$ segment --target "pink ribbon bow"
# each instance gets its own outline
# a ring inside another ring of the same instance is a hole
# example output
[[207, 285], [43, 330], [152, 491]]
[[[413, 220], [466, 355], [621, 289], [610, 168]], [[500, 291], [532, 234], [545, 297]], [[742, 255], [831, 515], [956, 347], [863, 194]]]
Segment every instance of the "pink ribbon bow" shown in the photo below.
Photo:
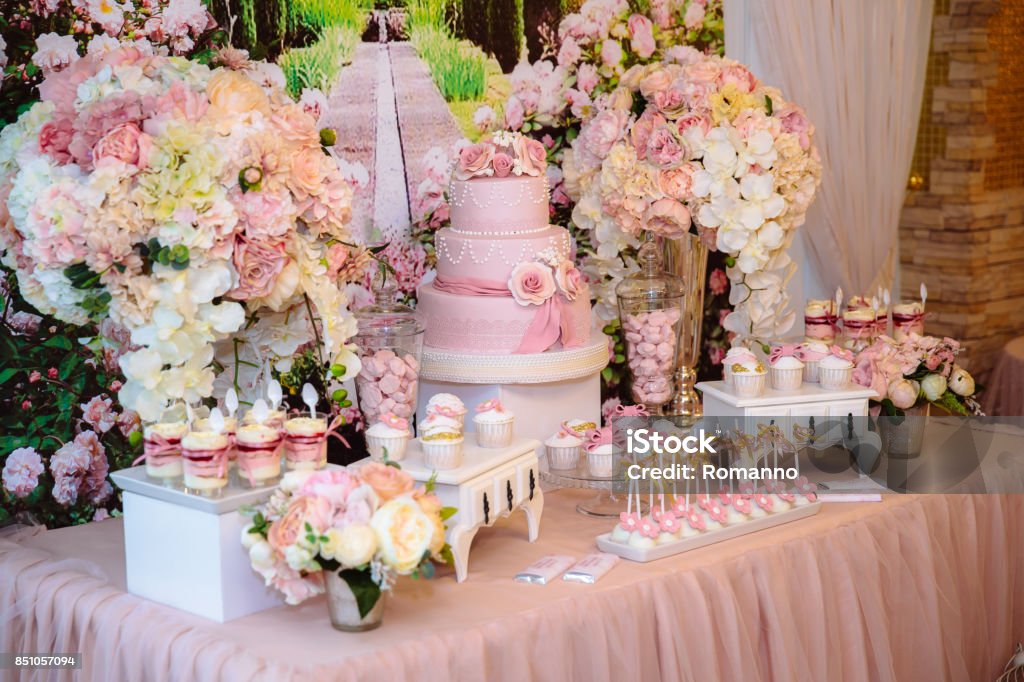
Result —
[[772, 347], [769, 360], [773, 364], [779, 359], [783, 357], [793, 357], [802, 361], [804, 358], [803, 350], [796, 344], [784, 344]]
[[391, 412], [387, 412], [379, 418], [379, 421], [389, 427], [400, 430], [407, 431], [409, 426], [408, 420], [400, 417]]
[[455, 408], [444, 406], [436, 406], [432, 409], [434, 413], [443, 416], [456, 419], [464, 414], [460, 412]]
[[156, 459], [169, 455], [181, 456], [181, 448], [180, 441], [172, 443], [160, 434], [154, 432], [144, 439], [144, 452], [132, 462], [132, 466], [137, 466], [148, 457]]
[[624, 406], [620, 404], [615, 407], [615, 416], [625, 417], [634, 416], [648, 416], [648, 412], [645, 406], [643, 405]]
[[587, 432], [586, 437], [588, 441], [584, 449], [588, 452], [593, 452], [600, 446], [613, 444], [613, 435], [611, 427], [601, 427], [603, 428], [593, 429]]
[[487, 412], [493, 410], [499, 412], [503, 412], [504, 410], [502, 403], [499, 399], [491, 399], [480, 404], [475, 408], [478, 413]]
[[854, 362], [854, 355], [851, 350], [845, 349], [834, 344], [830, 349], [831, 354], [836, 357], [846, 360], [850, 362]]

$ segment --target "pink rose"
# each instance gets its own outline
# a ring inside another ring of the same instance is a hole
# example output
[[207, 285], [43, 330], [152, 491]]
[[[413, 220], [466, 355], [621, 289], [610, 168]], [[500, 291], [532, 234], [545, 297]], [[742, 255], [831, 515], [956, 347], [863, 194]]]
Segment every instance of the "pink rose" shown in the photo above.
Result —
[[642, 160], [647, 158], [647, 146], [651, 135], [655, 128], [659, 128], [666, 123], [666, 119], [653, 109], [647, 109], [634, 124], [630, 132], [630, 139], [636, 151], [638, 158]]
[[55, 161], [61, 165], [71, 162], [72, 156], [68, 149], [73, 134], [72, 121], [69, 117], [60, 116], [44, 124], [40, 130], [38, 143], [42, 152], [48, 154]]
[[127, 164], [137, 165], [140, 157], [140, 146], [139, 141], [142, 134], [137, 124], [133, 123], [124, 123], [108, 131], [94, 146], [92, 153], [94, 164], [105, 158], [117, 159]]
[[333, 279], [337, 278], [339, 272], [349, 259], [349, 248], [343, 244], [339, 243], [334, 243], [329, 247], [326, 255], [328, 271], [328, 275]]
[[597, 85], [599, 81], [599, 75], [595, 66], [589, 63], [582, 63], [577, 70], [577, 87], [582, 91], [590, 95]]
[[505, 127], [510, 130], [517, 131], [523, 127], [524, 123], [525, 112], [523, 104], [519, 98], [514, 95], [508, 98], [504, 107]]
[[716, 346], [709, 349], [709, 358], [712, 364], [716, 366], [721, 365], [725, 356], [725, 351], [721, 348]]
[[628, 21], [628, 26], [631, 38], [631, 46], [633, 50], [640, 58], [645, 59], [649, 58], [654, 52], [656, 47], [653, 31], [653, 25], [650, 19], [640, 14], [633, 14]]
[[44, 472], [44, 466], [40, 455], [32, 447], [23, 447], [13, 450], [7, 457], [2, 472], [2, 480], [3, 488], [8, 492], [18, 498], [25, 498], [37, 488], [39, 476]]
[[688, 164], [684, 164], [683, 166], [659, 171], [658, 176], [658, 185], [660, 190], [669, 197], [679, 201], [685, 201], [691, 197], [691, 193], [693, 170], [692, 166]]
[[753, 91], [757, 86], [757, 80], [751, 72], [744, 66], [739, 64], [726, 66], [721, 72], [718, 80], [723, 87], [730, 84], [734, 85], [740, 92], [749, 93]]
[[702, 27], [706, 13], [706, 9], [702, 3], [694, 1], [690, 3], [685, 13], [683, 21], [687, 29], [692, 30], [697, 30]]
[[556, 291], [556, 283], [550, 269], [545, 265], [534, 262], [521, 262], [513, 269], [508, 284], [513, 297], [519, 305], [540, 305], [549, 299]]
[[495, 149], [493, 145], [486, 143], [478, 143], [461, 148], [459, 155], [459, 160], [456, 170], [456, 177], [461, 180], [467, 180], [473, 177], [484, 175], [490, 165], [494, 155]]
[[271, 525], [267, 536], [267, 540], [272, 548], [283, 554], [288, 547], [294, 545], [299, 538], [306, 534], [305, 525], [309, 523], [314, 533], [319, 534], [327, 530], [330, 526], [331, 504], [327, 499], [313, 496], [299, 496], [292, 499], [285, 514]]
[[728, 280], [726, 274], [722, 268], [715, 268], [712, 272], [709, 278], [709, 288], [713, 295], [720, 295], [726, 292], [728, 285]]
[[617, 40], [611, 39], [606, 39], [602, 44], [600, 54], [601, 60], [604, 66], [611, 68], [617, 67], [621, 63], [623, 55], [622, 45]]
[[240, 300], [258, 298], [270, 294], [274, 287], [277, 278], [289, 260], [283, 243], [259, 240], [238, 236], [236, 240], [233, 257], [233, 262], [238, 273], [239, 283], [230, 295]]
[[680, 134], [685, 134], [691, 127], [697, 127], [705, 137], [711, 128], [711, 121], [706, 117], [695, 114], [686, 114], [675, 122]]
[[684, 92], [672, 86], [671, 88], [654, 93], [653, 102], [657, 109], [670, 119], [676, 119], [680, 117], [685, 113], [686, 105], [686, 97]]
[[350, 493], [359, 485], [359, 481], [346, 469], [322, 470], [313, 474], [306, 479], [296, 494], [300, 496], [307, 496], [321, 498], [329, 502], [331, 506], [337, 509], [345, 505]]
[[112, 402], [110, 398], [97, 395], [92, 398], [89, 402], [80, 404], [83, 414], [83, 420], [91, 426], [101, 433], [105, 433], [115, 426], [117, 419], [117, 415], [112, 409]]
[[525, 137], [517, 137], [513, 143], [513, 149], [519, 161], [524, 174], [535, 177], [545, 174], [547, 164], [547, 150], [541, 142]]
[[507, 177], [510, 175], [514, 163], [512, 158], [508, 155], [504, 153], [496, 153], [493, 158], [492, 164], [494, 169], [495, 176], [501, 178]]
[[555, 278], [558, 288], [568, 301], [574, 301], [580, 292], [584, 285], [580, 271], [576, 268], [572, 262], [568, 260], [564, 260], [559, 262], [555, 269]]
[[359, 475], [362, 480], [373, 489], [383, 503], [412, 491], [414, 486], [414, 481], [409, 474], [395, 467], [376, 462], [372, 462], [359, 469]]
[[575, 39], [569, 37], [564, 40], [558, 52], [557, 59], [559, 66], [565, 67], [569, 67], [576, 64], [581, 59], [581, 50]]
[[800, 107], [790, 104], [786, 104], [778, 110], [774, 112], [774, 117], [780, 120], [784, 131], [796, 135], [798, 138], [802, 149], [808, 149], [810, 146], [810, 136], [813, 132], [813, 128], [807, 119], [805, 113]]
[[641, 79], [639, 83], [639, 88], [641, 93], [644, 98], [650, 101], [657, 92], [665, 91], [672, 85], [673, 79], [672, 73], [667, 68], [660, 68], [648, 74]]
[[689, 211], [682, 203], [672, 199], [660, 199], [651, 204], [644, 216], [644, 228], [658, 235], [670, 238], [682, 236], [689, 230], [691, 219]]
[[604, 159], [616, 142], [622, 139], [629, 116], [629, 112], [610, 109], [601, 112], [584, 126], [579, 137], [583, 149], [599, 161]]
[[678, 138], [677, 134], [666, 125], [660, 127], [653, 131], [647, 143], [647, 157], [650, 162], [662, 168], [670, 168], [677, 167], [686, 160], [687, 152]]

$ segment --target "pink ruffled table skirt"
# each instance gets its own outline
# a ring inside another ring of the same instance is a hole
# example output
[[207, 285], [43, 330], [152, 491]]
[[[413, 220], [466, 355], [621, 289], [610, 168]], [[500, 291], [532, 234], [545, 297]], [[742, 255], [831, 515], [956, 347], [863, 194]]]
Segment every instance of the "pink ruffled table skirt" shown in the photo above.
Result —
[[[380, 629], [360, 635], [332, 631], [322, 597], [295, 608], [278, 608], [221, 625], [124, 593], [122, 524], [116, 520], [0, 541], [0, 652], [84, 652], [84, 671], [73, 677], [70, 672], [26, 674], [20, 679], [131, 680], [523, 680], [993, 680], [1019, 638], [1024, 637], [1024, 496], [969, 496], [889, 497], [881, 503], [827, 504], [818, 516], [644, 566], [624, 561], [595, 586], [559, 582], [544, 587], [512, 583], [512, 575], [545, 553], [585, 554], [607, 525], [573, 513], [578, 491], [550, 493], [540, 541], [528, 544], [522, 514], [479, 532], [471, 556], [469, 581], [457, 586], [450, 573], [432, 581], [402, 580]], [[14, 679], [12, 671], [0, 671], [0, 679]]]

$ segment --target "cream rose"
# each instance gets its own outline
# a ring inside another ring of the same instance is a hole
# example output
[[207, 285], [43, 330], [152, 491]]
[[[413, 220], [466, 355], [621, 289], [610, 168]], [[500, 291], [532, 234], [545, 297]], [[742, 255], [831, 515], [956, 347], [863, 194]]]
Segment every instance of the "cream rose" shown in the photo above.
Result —
[[388, 501], [380, 508], [371, 520], [371, 526], [376, 534], [379, 545], [379, 555], [381, 560], [400, 574], [407, 574], [413, 571], [429, 552], [435, 535], [435, 525], [431, 519], [411, 497], [405, 496]]
[[556, 292], [556, 283], [550, 269], [545, 265], [534, 262], [523, 262], [516, 265], [511, 274], [508, 284], [513, 297], [519, 305], [541, 305], [551, 297]]
[[975, 388], [975, 382], [972, 376], [965, 370], [959, 366], [955, 366], [952, 372], [948, 382], [949, 389], [956, 394], [963, 397], [967, 397], [973, 395]]
[[240, 72], [224, 69], [216, 72], [208, 81], [206, 91], [211, 105], [208, 116], [222, 120], [229, 125], [234, 123], [233, 118], [252, 112], [257, 112], [269, 116], [270, 108], [268, 97], [259, 84]]
[[334, 528], [330, 529], [326, 532], [327, 542], [321, 544], [320, 554], [329, 559], [334, 559], [347, 568], [353, 568], [363, 566], [370, 562], [377, 550], [378, 543], [376, 533], [367, 523], [352, 523], [340, 529]]

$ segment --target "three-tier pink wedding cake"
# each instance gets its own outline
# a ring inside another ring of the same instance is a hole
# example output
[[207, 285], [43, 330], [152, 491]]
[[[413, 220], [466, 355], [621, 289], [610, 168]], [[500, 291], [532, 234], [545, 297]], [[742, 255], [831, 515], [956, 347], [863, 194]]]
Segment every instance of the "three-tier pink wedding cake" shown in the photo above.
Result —
[[437, 278], [419, 289], [417, 313], [426, 327], [425, 344], [430, 347], [479, 354], [533, 353], [580, 346], [589, 340], [591, 319], [588, 287], [574, 265], [573, 245], [568, 230], [549, 224], [549, 195], [546, 174], [546, 150], [542, 144], [517, 133], [496, 133], [493, 137], [462, 149], [450, 182], [451, 227], [441, 229], [436, 237]]

